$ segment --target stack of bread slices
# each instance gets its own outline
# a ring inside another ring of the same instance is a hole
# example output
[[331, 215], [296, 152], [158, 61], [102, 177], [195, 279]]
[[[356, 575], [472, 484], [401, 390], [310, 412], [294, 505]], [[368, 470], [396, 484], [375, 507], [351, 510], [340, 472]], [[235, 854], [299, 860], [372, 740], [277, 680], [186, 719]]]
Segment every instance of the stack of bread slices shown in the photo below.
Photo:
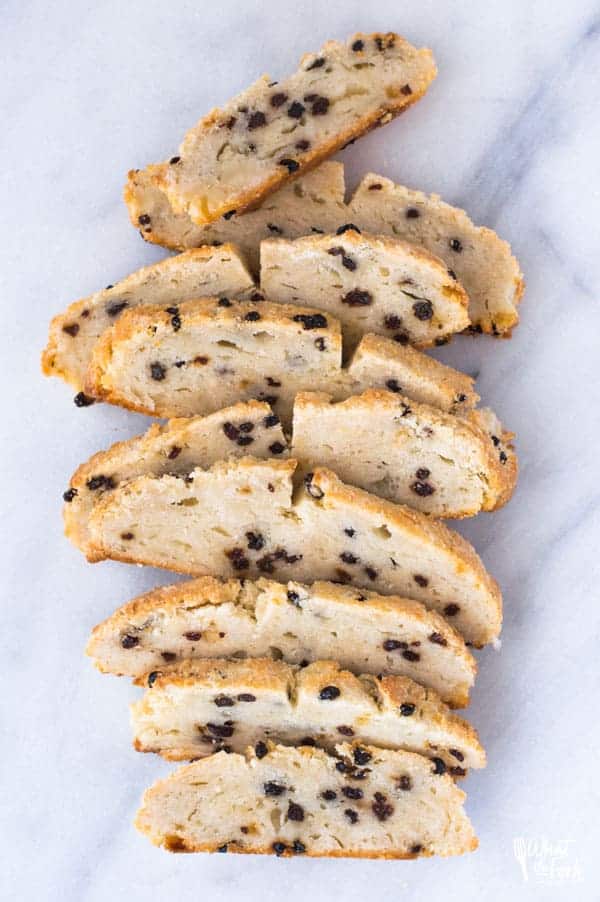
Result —
[[131, 677], [146, 691], [132, 707], [134, 748], [189, 763], [147, 791], [135, 823], [153, 842], [172, 851], [210, 851], [396, 858], [459, 854], [478, 845], [456, 781], [486, 762], [475, 729], [450, 709], [467, 706], [477, 667], [469, 647], [495, 642], [501, 628], [501, 594], [471, 545], [441, 521], [498, 509], [510, 499], [518, 468], [511, 434], [479, 400], [471, 378], [422, 353], [462, 332], [508, 335], [516, 324], [523, 279], [507, 244], [443, 201], [368, 173], [347, 202], [342, 164], [326, 158], [373, 127], [385, 124], [424, 94], [436, 74], [432, 56], [393, 34], [357, 34], [303, 57], [296, 72], [280, 84], [265, 77], [195, 125], [170, 161], [129, 173], [125, 196], [132, 222], [145, 239], [179, 252], [69, 306], [52, 321], [42, 369], [74, 386], [77, 407], [104, 401], [164, 419], [145, 433], [99, 452], [76, 470], [64, 495], [66, 534], [91, 562], [110, 559], [164, 568], [193, 577], [132, 600], [94, 629], [87, 650], [101, 671]]

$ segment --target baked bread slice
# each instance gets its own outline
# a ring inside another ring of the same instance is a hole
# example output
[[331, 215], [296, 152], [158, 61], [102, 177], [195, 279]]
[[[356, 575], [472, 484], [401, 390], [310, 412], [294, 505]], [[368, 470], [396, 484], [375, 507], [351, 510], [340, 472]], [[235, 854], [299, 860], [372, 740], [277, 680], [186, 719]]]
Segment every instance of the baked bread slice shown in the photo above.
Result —
[[362, 180], [349, 203], [349, 218], [362, 228], [378, 234], [393, 235], [421, 246], [442, 259], [462, 283], [469, 297], [469, 312], [472, 331], [509, 336], [512, 329], [518, 322], [517, 306], [524, 290], [524, 281], [517, 260], [512, 256], [510, 246], [490, 229], [476, 226], [463, 210], [448, 205], [436, 194], [429, 195], [404, 187], [378, 175], [368, 173]]
[[365, 332], [377, 333], [420, 348], [446, 342], [452, 334], [466, 329], [469, 324], [467, 293], [443, 261], [422, 248], [398, 239], [362, 233], [354, 226], [340, 234], [314, 235], [294, 239], [274, 238], [261, 242], [261, 289], [271, 301], [287, 303], [307, 303], [340, 319], [345, 338], [353, 347]]
[[346, 43], [330, 41], [317, 53], [304, 55], [297, 71], [282, 82], [274, 83], [265, 75], [222, 107], [213, 110], [188, 132], [177, 154], [155, 176], [156, 182], [166, 193], [175, 213], [187, 213], [196, 224], [210, 223], [224, 215], [231, 216], [260, 204], [262, 199], [295, 176], [314, 166], [369, 130], [390, 121], [423, 95], [436, 74], [432, 53], [427, 49], [418, 50], [397, 34], [355, 34]]
[[230, 244], [218, 248], [204, 247], [171, 257], [137, 271], [116, 284], [72, 304], [62, 313], [53, 318], [50, 326], [48, 343], [42, 355], [42, 368], [45, 374], [59, 376], [79, 390], [83, 387], [93, 348], [100, 336], [115, 322], [122, 312], [145, 304], [175, 305], [183, 300], [204, 295], [228, 295], [248, 298], [257, 290], [253, 279], [238, 251]]
[[317, 745], [331, 751], [338, 742], [351, 738], [353, 742], [419, 753], [437, 761], [438, 769], [446, 769], [452, 776], [463, 777], [469, 767], [485, 767], [485, 754], [474, 729], [463, 719], [452, 713], [434, 692], [405, 677], [394, 676], [378, 677], [367, 675], [355, 676], [334, 662], [320, 661], [301, 668], [270, 659], [250, 659], [243, 661], [211, 660], [187, 661], [154, 675], [151, 686], [142, 699], [131, 704], [131, 719], [135, 747], [138, 751], [158, 753], [170, 760], [183, 760], [204, 757], [220, 749], [242, 753], [247, 748], [267, 739], [283, 745]]
[[342, 368], [342, 342], [339, 321], [314, 309], [259, 301], [254, 302], [207, 298], [178, 304], [177, 329], [173, 325], [172, 308], [145, 306], [124, 312], [112, 328], [107, 330], [95, 346], [86, 381], [86, 392], [96, 398], [154, 416], [170, 417], [205, 414], [248, 398], [267, 400], [286, 424], [290, 424], [294, 396], [301, 390], [325, 391], [339, 398], [374, 385], [384, 385], [455, 412], [474, 403], [471, 379], [389, 340], [366, 336], [346, 368]]
[[342, 480], [380, 496], [438, 517], [459, 518], [472, 516], [483, 510], [495, 510], [509, 500], [516, 484], [517, 461], [512, 442], [513, 435], [505, 430], [491, 412], [472, 411], [464, 416], [455, 416], [418, 403], [388, 390], [372, 389], [337, 402], [325, 394], [299, 393], [294, 404], [292, 454], [307, 472], [320, 465], [333, 469]]
[[177, 250], [204, 245], [218, 245], [232, 241], [240, 249], [252, 272], [259, 274], [259, 243], [261, 239], [275, 236], [296, 237], [310, 233], [333, 232], [347, 220], [347, 210], [344, 200], [344, 167], [341, 162], [325, 161], [315, 169], [304, 172], [302, 176], [265, 198], [260, 207], [241, 216], [217, 220], [205, 226], [196, 225], [186, 214], [173, 212], [165, 193], [156, 184], [156, 176], [170, 164], [160, 164], [141, 170], [131, 170], [123, 193], [131, 222], [146, 241]]
[[[509, 245], [490, 229], [476, 226], [463, 210], [450, 206], [435, 195], [430, 196], [394, 183], [382, 176], [371, 174], [365, 175], [348, 205], [344, 203], [343, 163], [327, 162], [304, 176], [305, 192], [298, 200], [294, 193], [298, 183], [276, 191], [258, 210], [205, 226], [195, 226], [187, 215], [173, 212], [164, 193], [154, 184], [150, 170], [132, 171], [125, 193], [132, 222], [145, 239], [173, 249], [184, 249], [215, 241], [233, 241], [240, 247], [254, 272], [258, 273], [259, 244], [263, 239], [279, 236], [287, 238], [330, 232], [351, 223], [366, 231], [403, 239], [426, 248], [442, 259], [455, 274], [469, 296], [470, 331], [508, 336], [518, 320], [517, 307], [524, 289], [523, 277]], [[268, 206], [268, 218], [261, 213]], [[143, 226], [149, 218], [153, 226]]]
[[435, 764], [418, 754], [347, 744], [337, 746], [334, 753], [311, 747], [294, 748], [270, 745], [238, 755], [222, 752], [182, 767], [147, 790], [136, 819], [136, 827], [155, 844], [173, 852], [214, 851], [264, 854], [375, 858], [411, 858], [436, 855], [447, 856], [474, 850], [478, 843], [463, 807], [465, 795], [448, 774], [437, 774]]
[[148, 672], [154, 676], [172, 662], [212, 658], [270, 657], [301, 665], [321, 659], [335, 659], [343, 667], [355, 673], [388, 674], [409, 677], [434, 690], [452, 707], [466, 706], [477, 667], [460, 634], [445, 619], [412, 599], [377, 594], [372, 591], [320, 580], [309, 586], [295, 581], [281, 583], [266, 579], [221, 580], [208, 576], [155, 589], [131, 601], [93, 629], [86, 651], [101, 672], [131, 676], [145, 683]]
[[250, 400], [218, 411], [205, 417], [174, 419], [163, 425], [153, 424], [145, 434], [114, 444], [106, 450], [96, 453], [75, 471], [63, 496], [65, 503], [63, 511], [66, 536], [85, 553], [89, 553], [88, 520], [94, 505], [103, 496], [131, 478], [149, 474], [158, 476], [167, 473], [184, 476], [196, 467], [207, 468], [220, 459], [246, 456], [250, 449], [255, 457], [271, 457], [274, 453], [288, 457], [288, 444], [279, 421], [267, 403]]
[[413, 597], [434, 609], [454, 613], [453, 623], [470, 643], [482, 645], [497, 638], [501, 621], [501, 597], [495, 581], [489, 576], [471, 545], [458, 534], [424, 514], [384, 500], [342, 483], [331, 471], [320, 468], [293, 483], [297, 461], [242, 459], [217, 463], [208, 470], [195, 469], [184, 479], [173, 476], [144, 476], [134, 479], [99, 500], [88, 521], [92, 550], [97, 559], [108, 558], [160, 567], [194, 575], [239, 576], [272, 575], [280, 581], [329, 579], [346, 581], [384, 593]]

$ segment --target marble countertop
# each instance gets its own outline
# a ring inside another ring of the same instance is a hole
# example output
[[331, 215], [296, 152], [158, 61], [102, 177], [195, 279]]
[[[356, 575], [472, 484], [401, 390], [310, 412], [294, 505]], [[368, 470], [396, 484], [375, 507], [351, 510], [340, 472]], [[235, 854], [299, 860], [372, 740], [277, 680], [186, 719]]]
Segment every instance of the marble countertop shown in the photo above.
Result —
[[[598, 785], [600, 442], [598, 187], [600, 12], [593, 2], [489, 2], [306, 0], [301, 4], [257, 2], [46, 2], [8, 0], [2, 14], [3, 101], [2, 290], [5, 308], [3, 490], [0, 548], [3, 561], [3, 719], [0, 897], [16, 901], [111, 902], [163, 899], [257, 900], [399, 899], [597, 899]], [[517, 495], [503, 511], [460, 524], [502, 586], [506, 605], [501, 648], [479, 653], [480, 671], [468, 715], [480, 732], [490, 758], [487, 770], [469, 776], [467, 809], [481, 838], [478, 852], [460, 859], [389, 863], [166, 855], [137, 834], [131, 823], [142, 790], [170, 766], [131, 750], [127, 706], [137, 692], [125, 682], [98, 675], [82, 652], [90, 628], [119, 604], [169, 576], [119, 564], [88, 565], [61, 535], [61, 495], [72, 469], [96, 449], [145, 429], [144, 419], [104, 405], [77, 411], [64, 384], [40, 378], [39, 361], [49, 317], [70, 302], [164, 255], [141, 241], [128, 222], [120, 191], [128, 168], [164, 158], [198, 116], [267, 69], [275, 76], [286, 72], [302, 52], [357, 30], [396, 30], [435, 51], [440, 75], [427, 97], [401, 119], [344, 151], [352, 185], [367, 168], [465, 206], [475, 221], [493, 227], [511, 242], [527, 279], [521, 322], [511, 341], [462, 338], [438, 352], [442, 359], [477, 375], [479, 393], [517, 434], [522, 473]], [[528, 841], [527, 881], [512, 847], [518, 836]]]

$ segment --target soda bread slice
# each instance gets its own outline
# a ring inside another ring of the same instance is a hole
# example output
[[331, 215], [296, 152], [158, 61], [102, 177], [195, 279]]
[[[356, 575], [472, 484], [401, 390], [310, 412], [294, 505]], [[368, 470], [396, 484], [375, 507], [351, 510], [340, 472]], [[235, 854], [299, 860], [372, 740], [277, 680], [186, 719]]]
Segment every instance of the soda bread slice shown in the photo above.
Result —
[[230, 457], [243, 457], [251, 450], [255, 457], [267, 457], [277, 454], [288, 457], [287, 442], [280, 423], [268, 403], [250, 400], [216, 412], [205, 417], [174, 419], [163, 425], [153, 424], [145, 434], [114, 444], [106, 450], [98, 452], [76, 470], [63, 497], [65, 502], [63, 513], [66, 536], [86, 554], [90, 554], [88, 530], [88, 520], [95, 503], [108, 492], [130, 479], [144, 474], [161, 475], [165, 473], [186, 475], [196, 467], [207, 468], [217, 461]]
[[266, 739], [285, 745], [316, 745], [332, 750], [336, 743], [349, 738], [357, 742], [419, 753], [438, 762], [438, 767], [457, 777], [465, 776], [467, 767], [485, 767], [485, 755], [475, 731], [465, 720], [453, 714], [432, 690], [425, 689], [406, 677], [354, 675], [335, 662], [321, 661], [299, 668], [271, 659], [221, 660], [188, 661], [163, 671], [154, 677], [143, 698], [130, 706], [135, 748], [139, 751], [158, 753], [170, 760], [183, 760], [206, 756], [220, 749], [239, 752]]
[[252, 302], [207, 298], [181, 303], [176, 309], [176, 326], [172, 307], [145, 306], [124, 312], [114, 326], [107, 330], [95, 346], [86, 381], [88, 395], [150, 415], [166, 417], [205, 414], [245, 399], [267, 400], [287, 425], [291, 421], [293, 398], [301, 390], [324, 391], [340, 398], [374, 385], [382, 385], [451, 411], [474, 405], [472, 379], [382, 337], [366, 336], [347, 366], [342, 369], [342, 342], [339, 321], [314, 309], [259, 301]]
[[155, 181], [166, 193], [175, 213], [187, 213], [193, 222], [203, 225], [224, 215], [232, 216], [260, 203], [268, 194], [376, 126], [386, 124], [423, 95], [436, 74], [432, 53], [427, 49], [418, 50], [397, 34], [355, 34], [346, 43], [330, 41], [317, 53], [303, 56], [298, 70], [284, 81], [276, 83], [265, 75], [221, 108], [214, 109], [187, 133], [177, 155], [155, 174]]
[[216, 246], [233, 241], [242, 253], [253, 273], [259, 272], [259, 243], [262, 238], [277, 236], [293, 237], [318, 232], [333, 232], [347, 220], [347, 210], [344, 200], [344, 168], [342, 162], [326, 161], [264, 199], [260, 207], [241, 216], [217, 220], [205, 226], [196, 225], [186, 214], [176, 214], [172, 209], [164, 192], [156, 184], [156, 175], [170, 164], [161, 164], [130, 172], [123, 192], [132, 224], [146, 241], [177, 250], [204, 245]]
[[410, 752], [347, 744], [338, 745], [333, 753], [305, 746], [298, 748], [261, 744], [257, 750], [248, 749], [245, 755], [220, 753], [184, 766], [146, 790], [135, 826], [156, 845], [173, 852], [213, 851], [266, 854], [374, 858], [411, 858], [436, 855], [447, 856], [474, 850], [478, 843], [463, 807], [465, 796], [448, 774], [437, 774], [435, 764], [422, 756]]
[[361, 233], [355, 226], [338, 235], [312, 236], [294, 239], [275, 238], [261, 242], [261, 289], [271, 301], [287, 303], [308, 303], [337, 317], [341, 323], [345, 338], [353, 347], [365, 332], [378, 333], [421, 348], [446, 342], [453, 333], [463, 331], [469, 325], [468, 298], [464, 289], [442, 260], [423, 249], [400, 240]]
[[[462, 637], [443, 617], [411, 599], [379, 595], [371, 591], [335, 583], [318, 581], [309, 586], [292, 580], [284, 584], [263, 578], [256, 581], [231, 579], [223, 581], [209, 576], [156, 589], [130, 601], [93, 630], [86, 650], [102, 672], [134, 677], [139, 681], [152, 683], [167, 665], [197, 659], [270, 657], [302, 666], [320, 659], [336, 659], [340, 666], [355, 673], [386, 674], [409, 677], [434, 690], [453, 708], [467, 705], [477, 666]], [[254, 536], [252, 544], [260, 545], [260, 537]]]
[[174, 476], [143, 476], [124, 484], [98, 501], [88, 521], [92, 550], [97, 559], [108, 558], [161, 567], [192, 575], [245, 576], [268, 574], [281, 581], [329, 579], [346, 581], [385, 593], [411, 596], [442, 613], [448, 609], [454, 613], [454, 623], [468, 641], [481, 646], [497, 637], [501, 621], [501, 598], [497, 585], [484, 568], [471, 545], [441, 523], [413, 510], [378, 498], [341, 482], [331, 471], [320, 468], [293, 483], [297, 461], [242, 459], [216, 463], [209, 470], [195, 469], [184, 479]]
[[204, 247], [171, 257], [137, 271], [116, 284], [72, 304], [62, 313], [53, 318], [50, 326], [48, 343], [42, 355], [42, 368], [45, 374], [59, 376], [79, 390], [83, 388], [94, 345], [105, 330], [112, 326], [123, 311], [144, 304], [157, 304], [172, 305], [187, 299], [204, 295], [226, 295], [249, 297], [257, 290], [254, 281], [238, 251], [230, 244], [218, 248]]
[[349, 204], [349, 217], [362, 228], [378, 234], [392, 234], [421, 246], [444, 260], [463, 285], [469, 297], [469, 311], [472, 331], [509, 336], [511, 330], [518, 322], [517, 306], [524, 290], [524, 281], [517, 260], [512, 256], [510, 246], [489, 229], [475, 226], [464, 211], [444, 203], [438, 195], [428, 195], [397, 184], [386, 178], [370, 173], [362, 179]]
[[[145, 239], [175, 249], [184, 249], [218, 241], [233, 241], [242, 249], [254, 272], [258, 273], [259, 244], [263, 239], [279, 236], [292, 239], [304, 235], [334, 232], [350, 222], [367, 231], [403, 239], [426, 248], [442, 259], [455, 274], [469, 296], [470, 331], [508, 335], [518, 320], [516, 309], [525, 287], [518, 262], [512, 255], [510, 245], [490, 229], [476, 226], [463, 210], [450, 206], [435, 195], [430, 196], [394, 183], [382, 176], [370, 173], [364, 177], [349, 203], [345, 205], [343, 163], [326, 162], [305, 176], [301, 196], [295, 195], [299, 182], [272, 194], [259, 210], [205, 226], [196, 226], [186, 215], [173, 212], [164, 193], [154, 184], [149, 170], [131, 172], [125, 194], [131, 220]], [[149, 219], [152, 225], [142, 226]]]
[[333, 469], [341, 479], [382, 497], [439, 517], [461, 518], [474, 515], [482, 510], [495, 510], [509, 500], [516, 484], [517, 460], [512, 443], [512, 434], [506, 431], [492, 414], [489, 421], [476, 410], [462, 416], [453, 416], [386, 390], [371, 389], [365, 392], [334, 403], [330, 396], [307, 392], [298, 394], [294, 404], [292, 454], [306, 471], [321, 465]]

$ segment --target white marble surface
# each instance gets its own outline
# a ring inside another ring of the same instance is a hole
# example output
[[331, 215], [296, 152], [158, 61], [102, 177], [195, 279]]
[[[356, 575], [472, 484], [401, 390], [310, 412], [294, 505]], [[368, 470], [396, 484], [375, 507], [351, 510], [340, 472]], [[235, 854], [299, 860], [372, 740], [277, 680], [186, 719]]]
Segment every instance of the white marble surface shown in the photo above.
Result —
[[[2, 458], [3, 653], [2, 844], [0, 895], [3, 899], [111, 902], [163, 899], [257, 900], [400, 899], [597, 899], [598, 790], [599, 526], [600, 364], [598, 216], [598, 81], [600, 66], [600, 12], [593, 1], [491, 2], [304, 0], [303, 4], [275, 2], [47, 2], [2, 3], [2, 221], [4, 325], [4, 448]], [[81, 653], [90, 627], [133, 594], [169, 577], [118, 564], [87, 565], [61, 535], [61, 493], [73, 468], [97, 448], [145, 428], [142, 418], [108, 407], [75, 410], [69, 390], [59, 381], [42, 381], [38, 361], [50, 315], [72, 301], [163, 255], [144, 245], [128, 223], [120, 193], [126, 170], [170, 155], [186, 127], [213, 104], [224, 100], [267, 67], [274, 76], [284, 73], [302, 52], [358, 29], [392, 29], [434, 49], [441, 73], [428, 97], [404, 117], [345, 152], [354, 181], [366, 167], [466, 206], [476, 221], [490, 225], [511, 241], [528, 279], [521, 324], [511, 341], [460, 339], [441, 353], [444, 359], [479, 374], [479, 391], [517, 433], [522, 473], [518, 494], [504, 511], [461, 525], [505, 590], [505, 622], [501, 651], [485, 650], [470, 712], [489, 752], [489, 767], [467, 779], [468, 809], [482, 841], [478, 853], [458, 860], [382, 863], [166, 855], [136, 833], [131, 822], [141, 791], [169, 766], [131, 751], [126, 706], [135, 693], [124, 681], [98, 676]], [[550, 852], [530, 861], [527, 883], [513, 854], [513, 837], [533, 840], [568, 841], [565, 857], [553, 863], [578, 867], [582, 880], [542, 882], [537, 866], [552, 866]]]

